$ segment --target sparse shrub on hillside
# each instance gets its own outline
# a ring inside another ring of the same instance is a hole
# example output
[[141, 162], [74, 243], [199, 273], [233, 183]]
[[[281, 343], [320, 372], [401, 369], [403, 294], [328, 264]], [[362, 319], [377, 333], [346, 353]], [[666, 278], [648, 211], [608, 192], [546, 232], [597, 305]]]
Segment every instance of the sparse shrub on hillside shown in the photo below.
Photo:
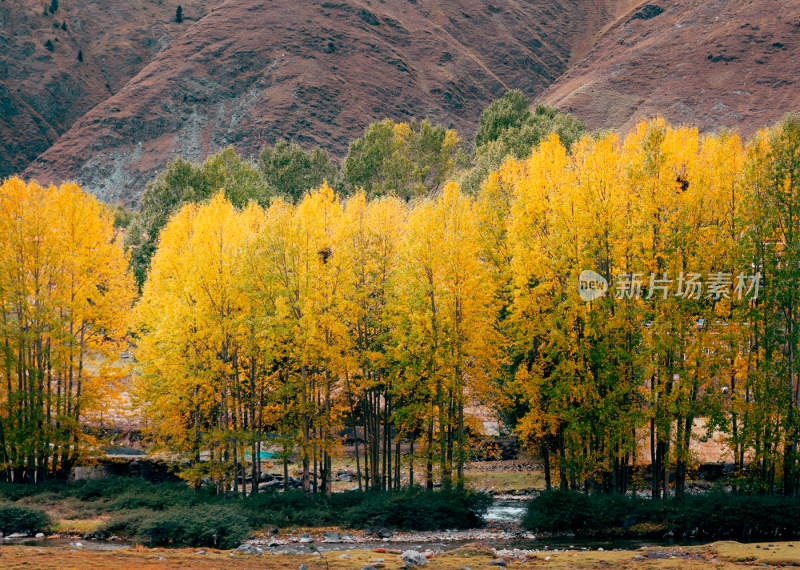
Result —
[[53, 14], [58, 10], [59, 6], [58, 0], [51, 0], [51, 5], [50, 3], [49, 10], [52, 15]]
[[77, 58], [79, 62], [83, 62], [84, 58], [83, 59], [83, 54], [82, 50], [78, 50], [77, 57]]
[[49, 39], [45, 42], [44, 46], [48, 51], [53, 52], [54, 50], [54, 46], [51, 40]]
[[182, 6], [178, 4], [177, 10], [176, 8], [175, 21], [178, 23], [182, 23], [183, 19], [183, 13]]

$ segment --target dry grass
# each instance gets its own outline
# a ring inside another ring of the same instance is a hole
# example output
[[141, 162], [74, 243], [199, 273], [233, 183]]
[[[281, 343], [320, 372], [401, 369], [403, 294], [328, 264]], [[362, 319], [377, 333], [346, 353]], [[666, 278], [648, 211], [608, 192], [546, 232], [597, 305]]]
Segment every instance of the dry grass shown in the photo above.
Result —
[[[323, 557], [318, 555], [273, 555], [257, 556], [232, 554], [228, 551], [205, 549], [205, 554], [197, 554], [197, 550], [183, 549], [155, 549], [135, 548], [110, 551], [74, 551], [68, 548], [34, 548], [16, 545], [3, 547], [0, 551], [0, 565], [4, 568], [16, 568], [69, 569], [73, 568], [88, 569], [132, 569], [156, 567], [161, 568], [230, 568], [275, 570], [298, 567], [303, 563], [311, 570], [320, 568], [343, 569], [360, 568], [379, 558], [384, 558], [387, 570], [400, 568], [399, 557], [393, 554], [377, 553], [369, 551], [347, 551], [349, 559], [339, 559], [340, 552], [326, 553], [327, 563]], [[449, 564], [441, 568], [451, 568]]]
[[497, 493], [502, 493], [508, 491], [533, 488], [542, 489], [545, 485], [543, 472], [537, 471], [511, 472], [513, 471], [465, 471], [466, 483], [472, 489], [492, 488]]
[[88, 519], [57, 519], [52, 527], [52, 531], [59, 534], [80, 535], [92, 533], [96, 531], [105, 523], [110, 519], [109, 514]]
[[[233, 555], [228, 551], [206, 549], [203, 555], [192, 549], [179, 550], [135, 548], [110, 551], [72, 551], [68, 548], [33, 548], [20, 545], [3, 546], [0, 552], [0, 565], [4, 568], [68, 568], [93, 569], [105, 568], [124, 569], [157, 567], [162, 568], [255, 568], [273, 570], [298, 567], [303, 563], [311, 570], [326, 567], [338, 570], [358, 568], [382, 558], [386, 569], [400, 569], [400, 558], [395, 554], [362, 550], [348, 551], [345, 559], [339, 558], [342, 552], [327, 552], [324, 557], [317, 555], [267, 555], [263, 556]], [[719, 569], [752, 567], [757, 565], [796, 566], [800, 564], [800, 542], [796, 548], [788, 543], [763, 543], [759, 545], [730, 542], [719, 542], [704, 546], [651, 548], [644, 551], [604, 551], [540, 553], [525, 560], [508, 560], [508, 567], [573, 568], [699, 569], [709, 567]], [[474, 569], [491, 568], [488, 563], [494, 556], [486, 545], [472, 544], [431, 559], [426, 568], [452, 570], [466, 566]]]
[[714, 543], [708, 547], [716, 554], [716, 557], [734, 562], [747, 563], [751, 565], [794, 566], [800, 565], [800, 542], [771, 542], [767, 541], [758, 543], [744, 544], [732, 541], [723, 541]]

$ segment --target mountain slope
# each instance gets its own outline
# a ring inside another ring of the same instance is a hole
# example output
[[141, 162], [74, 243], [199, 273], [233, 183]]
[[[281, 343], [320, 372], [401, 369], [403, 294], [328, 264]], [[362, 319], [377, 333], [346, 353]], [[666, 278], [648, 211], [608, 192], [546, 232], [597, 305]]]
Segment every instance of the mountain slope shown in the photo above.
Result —
[[547, 102], [573, 112], [592, 128], [618, 128], [624, 131], [640, 119], [660, 114], [673, 123], [693, 125], [704, 131], [715, 131], [725, 127], [739, 129], [745, 136], [781, 118], [786, 112], [800, 109], [800, 4], [794, 0], [752, 1], [715, 0], [653, 0], [633, 10], [607, 31], [588, 54], [548, 88], [543, 97]]
[[345, 154], [348, 142], [373, 120], [388, 117], [400, 120], [424, 116], [456, 128], [463, 137], [472, 137], [481, 108], [510, 88], [519, 88], [534, 97], [567, 69], [571, 55], [615, 16], [604, 1], [568, 0], [451, 0], [388, 0], [384, 3], [355, 0], [292, 2], [273, 0], [225, 0], [165, 49], [120, 91], [90, 111], [24, 172], [44, 182], [74, 179], [106, 200], [135, 203], [145, 184], [174, 155], [196, 160], [228, 144], [246, 155], [254, 155], [261, 146], [282, 137], [325, 146], [338, 156]]
[[[62, 0], [55, 13], [44, 12], [42, 7], [51, 5], [50, 0], [0, 0], [0, 178], [22, 170], [37, 156], [46, 150], [86, 112], [118, 91], [174, 38], [182, 33], [206, 12], [207, 6], [217, 0], [133, 0], [111, 3], [83, 0]], [[176, 8], [180, 1], [186, 18], [181, 25], [174, 21]]]

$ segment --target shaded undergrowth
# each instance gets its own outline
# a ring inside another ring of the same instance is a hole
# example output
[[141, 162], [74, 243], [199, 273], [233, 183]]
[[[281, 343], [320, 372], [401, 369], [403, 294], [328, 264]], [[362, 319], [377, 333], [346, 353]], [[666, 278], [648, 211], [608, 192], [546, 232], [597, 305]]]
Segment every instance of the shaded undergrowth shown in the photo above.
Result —
[[[472, 528], [481, 525], [481, 516], [492, 501], [489, 496], [471, 491], [408, 489], [387, 492], [369, 492], [349, 491], [326, 497], [320, 494], [308, 494], [298, 490], [261, 492], [247, 497], [218, 495], [207, 489], [195, 490], [180, 482], [151, 483], [137, 478], [111, 477], [72, 484], [53, 482], [31, 485], [0, 483], [0, 495], [9, 507], [21, 507], [47, 516], [46, 524], [36, 526], [36, 531], [46, 529], [52, 522], [43, 509], [55, 511], [65, 518], [85, 518], [89, 516], [111, 515], [95, 534], [99, 537], [124, 536], [152, 546], [178, 546], [231, 548], [242, 542], [255, 530], [291, 526], [334, 526], [357, 529], [433, 530]], [[9, 532], [32, 532], [29, 528], [12, 529], [15, 523], [9, 526]]]
[[633, 534], [667, 535], [679, 538], [729, 538], [742, 540], [762, 538], [789, 538], [800, 537], [800, 497], [743, 495], [719, 492], [697, 495], [687, 495], [654, 501], [649, 499], [625, 495], [589, 495], [568, 491], [551, 491], [542, 493], [530, 501], [521, 526], [533, 531], [558, 533], [571, 532], [588, 535]]

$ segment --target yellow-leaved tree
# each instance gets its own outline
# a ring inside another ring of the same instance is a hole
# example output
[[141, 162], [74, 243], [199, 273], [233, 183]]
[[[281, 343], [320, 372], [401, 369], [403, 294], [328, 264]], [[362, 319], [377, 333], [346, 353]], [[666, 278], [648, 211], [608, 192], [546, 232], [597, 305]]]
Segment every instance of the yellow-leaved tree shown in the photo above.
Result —
[[484, 382], [492, 373], [492, 368], [501, 365], [500, 353], [496, 351], [495, 299], [489, 265], [481, 261], [477, 218], [472, 200], [460, 193], [457, 185], [450, 183], [437, 197], [420, 200], [410, 213], [401, 247], [393, 312], [398, 318], [395, 333], [397, 347], [409, 359], [403, 374], [407, 381], [414, 382], [417, 393], [426, 395], [426, 485], [433, 486], [434, 441], [438, 439], [438, 458], [443, 484], [449, 487], [453, 482], [453, 468], [455, 464], [458, 485], [463, 485], [463, 468], [467, 452], [464, 417], [468, 387]]
[[14, 481], [37, 481], [53, 474], [66, 477], [85, 449], [86, 437], [79, 423], [112, 401], [118, 374], [106, 364], [118, 352], [127, 331], [127, 316], [136, 293], [122, 246], [117, 239], [111, 211], [73, 183], [47, 188], [12, 177], [0, 185], [0, 300], [3, 361], [0, 371], [0, 463]]

